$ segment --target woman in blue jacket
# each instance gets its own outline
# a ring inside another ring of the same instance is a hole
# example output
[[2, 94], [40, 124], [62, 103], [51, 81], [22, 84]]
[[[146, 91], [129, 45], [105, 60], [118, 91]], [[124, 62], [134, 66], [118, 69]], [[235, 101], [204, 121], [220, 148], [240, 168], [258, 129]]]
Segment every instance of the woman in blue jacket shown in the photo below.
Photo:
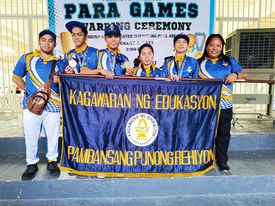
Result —
[[193, 58], [186, 55], [186, 53], [190, 40], [188, 36], [184, 34], [180, 34], [175, 36], [173, 42], [174, 42], [175, 56], [166, 57], [163, 65], [163, 69], [164, 75], [174, 81], [178, 81], [180, 77], [181, 78], [198, 78], [198, 64], [197, 60]]
[[158, 68], [157, 68], [153, 62], [154, 55], [154, 51], [153, 47], [149, 44], [144, 44], [139, 47], [139, 52], [138, 59], [137, 57], [134, 61], [134, 67], [133, 76], [146, 77], [162, 77], [162, 71]]

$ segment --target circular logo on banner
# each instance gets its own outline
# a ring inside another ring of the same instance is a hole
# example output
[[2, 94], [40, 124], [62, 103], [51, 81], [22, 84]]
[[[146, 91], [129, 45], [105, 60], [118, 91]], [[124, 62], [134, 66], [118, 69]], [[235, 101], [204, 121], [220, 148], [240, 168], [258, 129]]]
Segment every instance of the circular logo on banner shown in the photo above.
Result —
[[150, 145], [156, 139], [158, 132], [158, 125], [154, 117], [149, 114], [145, 113], [138, 113], [130, 118], [127, 123], [126, 126], [126, 134], [129, 141], [133, 144], [137, 146], [141, 146], [142, 147]]

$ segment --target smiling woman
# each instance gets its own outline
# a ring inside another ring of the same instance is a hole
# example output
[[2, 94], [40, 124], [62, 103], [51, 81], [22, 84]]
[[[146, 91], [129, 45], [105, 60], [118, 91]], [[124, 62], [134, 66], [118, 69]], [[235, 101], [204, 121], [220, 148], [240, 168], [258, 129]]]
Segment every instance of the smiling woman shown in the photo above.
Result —
[[146, 43], [146, 44], [141, 45], [138, 51], [139, 51], [139, 55], [138, 56], [134, 61], [134, 67], [133, 76], [150, 77], [163, 77], [163, 75], [162, 71], [158, 68], [156, 66], [153, 62], [154, 56], [154, 51], [153, 47], [149, 44]]
[[225, 42], [223, 38], [220, 34], [211, 34], [206, 40], [204, 52], [202, 57], [198, 60], [200, 68], [199, 71], [199, 76], [202, 78], [208, 78], [212, 79], [215, 78], [224, 79], [224, 82], [222, 92], [222, 99], [220, 107], [221, 110], [218, 124], [216, 142], [216, 158], [217, 164], [220, 170], [228, 174], [230, 169], [227, 163], [228, 159], [227, 151], [229, 146], [232, 115], [232, 109], [233, 105], [232, 100], [232, 92], [233, 88], [232, 84], [237, 78], [246, 79], [246, 74], [235, 58], [224, 55], [224, 51]]

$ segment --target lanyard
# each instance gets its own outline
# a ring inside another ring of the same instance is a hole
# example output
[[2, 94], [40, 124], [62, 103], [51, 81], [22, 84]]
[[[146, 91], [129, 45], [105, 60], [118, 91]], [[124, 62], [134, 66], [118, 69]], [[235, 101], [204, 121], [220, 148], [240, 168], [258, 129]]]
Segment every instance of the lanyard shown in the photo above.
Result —
[[180, 68], [179, 69], [175, 60], [175, 57], [173, 58], [174, 62], [174, 66], [177, 73], [177, 76], [178, 74], [181, 78], [185, 65], [187, 60], [187, 55], [184, 59]]
[[110, 51], [107, 49], [106, 49], [108, 56], [107, 54], [107, 58], [111, 67], [111, 71], [113, 75], [116, 75], [116, 61], [115, 54], [114, 54]]
[[84, 51], [83, 54], [82, 58], [79, 56], [81, 55], [75, 52], [72, 58], [73, 59], [76, 61], [79, 66], [79, 71], [77, 72], [80, 72], [85, 64], [86, 63], [87, 51]]
[[116, 68], [116, 63], [115, 56], [114, 56], [110, 54], [109, 56], [108, 54], [108, 60], [110, 64], [111, 68], [111, 71], [113, 75], [116, 75], [116, 70], [115, 66]]

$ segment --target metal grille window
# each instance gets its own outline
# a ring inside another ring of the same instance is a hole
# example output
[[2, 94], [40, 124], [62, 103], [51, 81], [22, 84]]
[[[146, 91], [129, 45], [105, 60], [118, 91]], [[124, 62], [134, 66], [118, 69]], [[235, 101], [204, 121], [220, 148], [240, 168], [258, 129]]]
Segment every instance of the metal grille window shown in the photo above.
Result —
[[21, 107], [20, 103], [23, 95], [20, 92], [12, 82], [12, 71], [17, 61], [22, 54], [32, 51], [38, 47], [38, 32], [48, 27], [47, 12], [47, 0], [0, 0], [0, 74], [0, 112], [7, 111], [21, 111]]
[[226, 51], [226, 55], [231, 56], [232, 56], [232, 36], [231, 36], [227, 38], [226, 41], [225, 49]]
[[[234, 46], [232, 37], [228, 36], [229, 34], [238, 29], [269, 28], [275, 28], [275, 4], [274, 0], [216, 0], [216, 13], [215, 32], [222, 34], [224, 38], [227, 38], [226, 54], [235, 56], [231, 53], [233, 52], [231, 48]], [[268, 93], [268, 88], [266, 84], [234, 84], [234, 93], [239, 94], [247, 93], [248, 94], [261, 94]], [[262, 55], [258, 55], [259, 62], [250, 61], [251, 57], [246, 56], [245, 51], [241, 49], [241, 53], [242, 53], [240, 62], [246, 69], [249, 63], [249, 66], [270, 66], [271, 58], [269, 64], [264, 63], [264, 58], [260, 59]], [[237, 111], [261, 111], [266, 110], [266, 105], [253, 104], [241, 104], [243, 105], [234, 104], [234, 109]], [[260, 51], [257, 47], [256, 52]], [[246, 47], [248, 44], [242, 46]], [[275, 105], [275, 102], [272, 104]], [[261, 46], [258, 48], [262, 48]], [[274, 64], [274, 58], [273, 61]]]
[[253, 32], [245, 33], [245, 32], [240, 34], [240, 44], [239, 57], [239, 61], [243, 68], [260, 69], [272, 69], [274, 66], [274, 60], [275, 38], [275, 31], [273, 32]]

